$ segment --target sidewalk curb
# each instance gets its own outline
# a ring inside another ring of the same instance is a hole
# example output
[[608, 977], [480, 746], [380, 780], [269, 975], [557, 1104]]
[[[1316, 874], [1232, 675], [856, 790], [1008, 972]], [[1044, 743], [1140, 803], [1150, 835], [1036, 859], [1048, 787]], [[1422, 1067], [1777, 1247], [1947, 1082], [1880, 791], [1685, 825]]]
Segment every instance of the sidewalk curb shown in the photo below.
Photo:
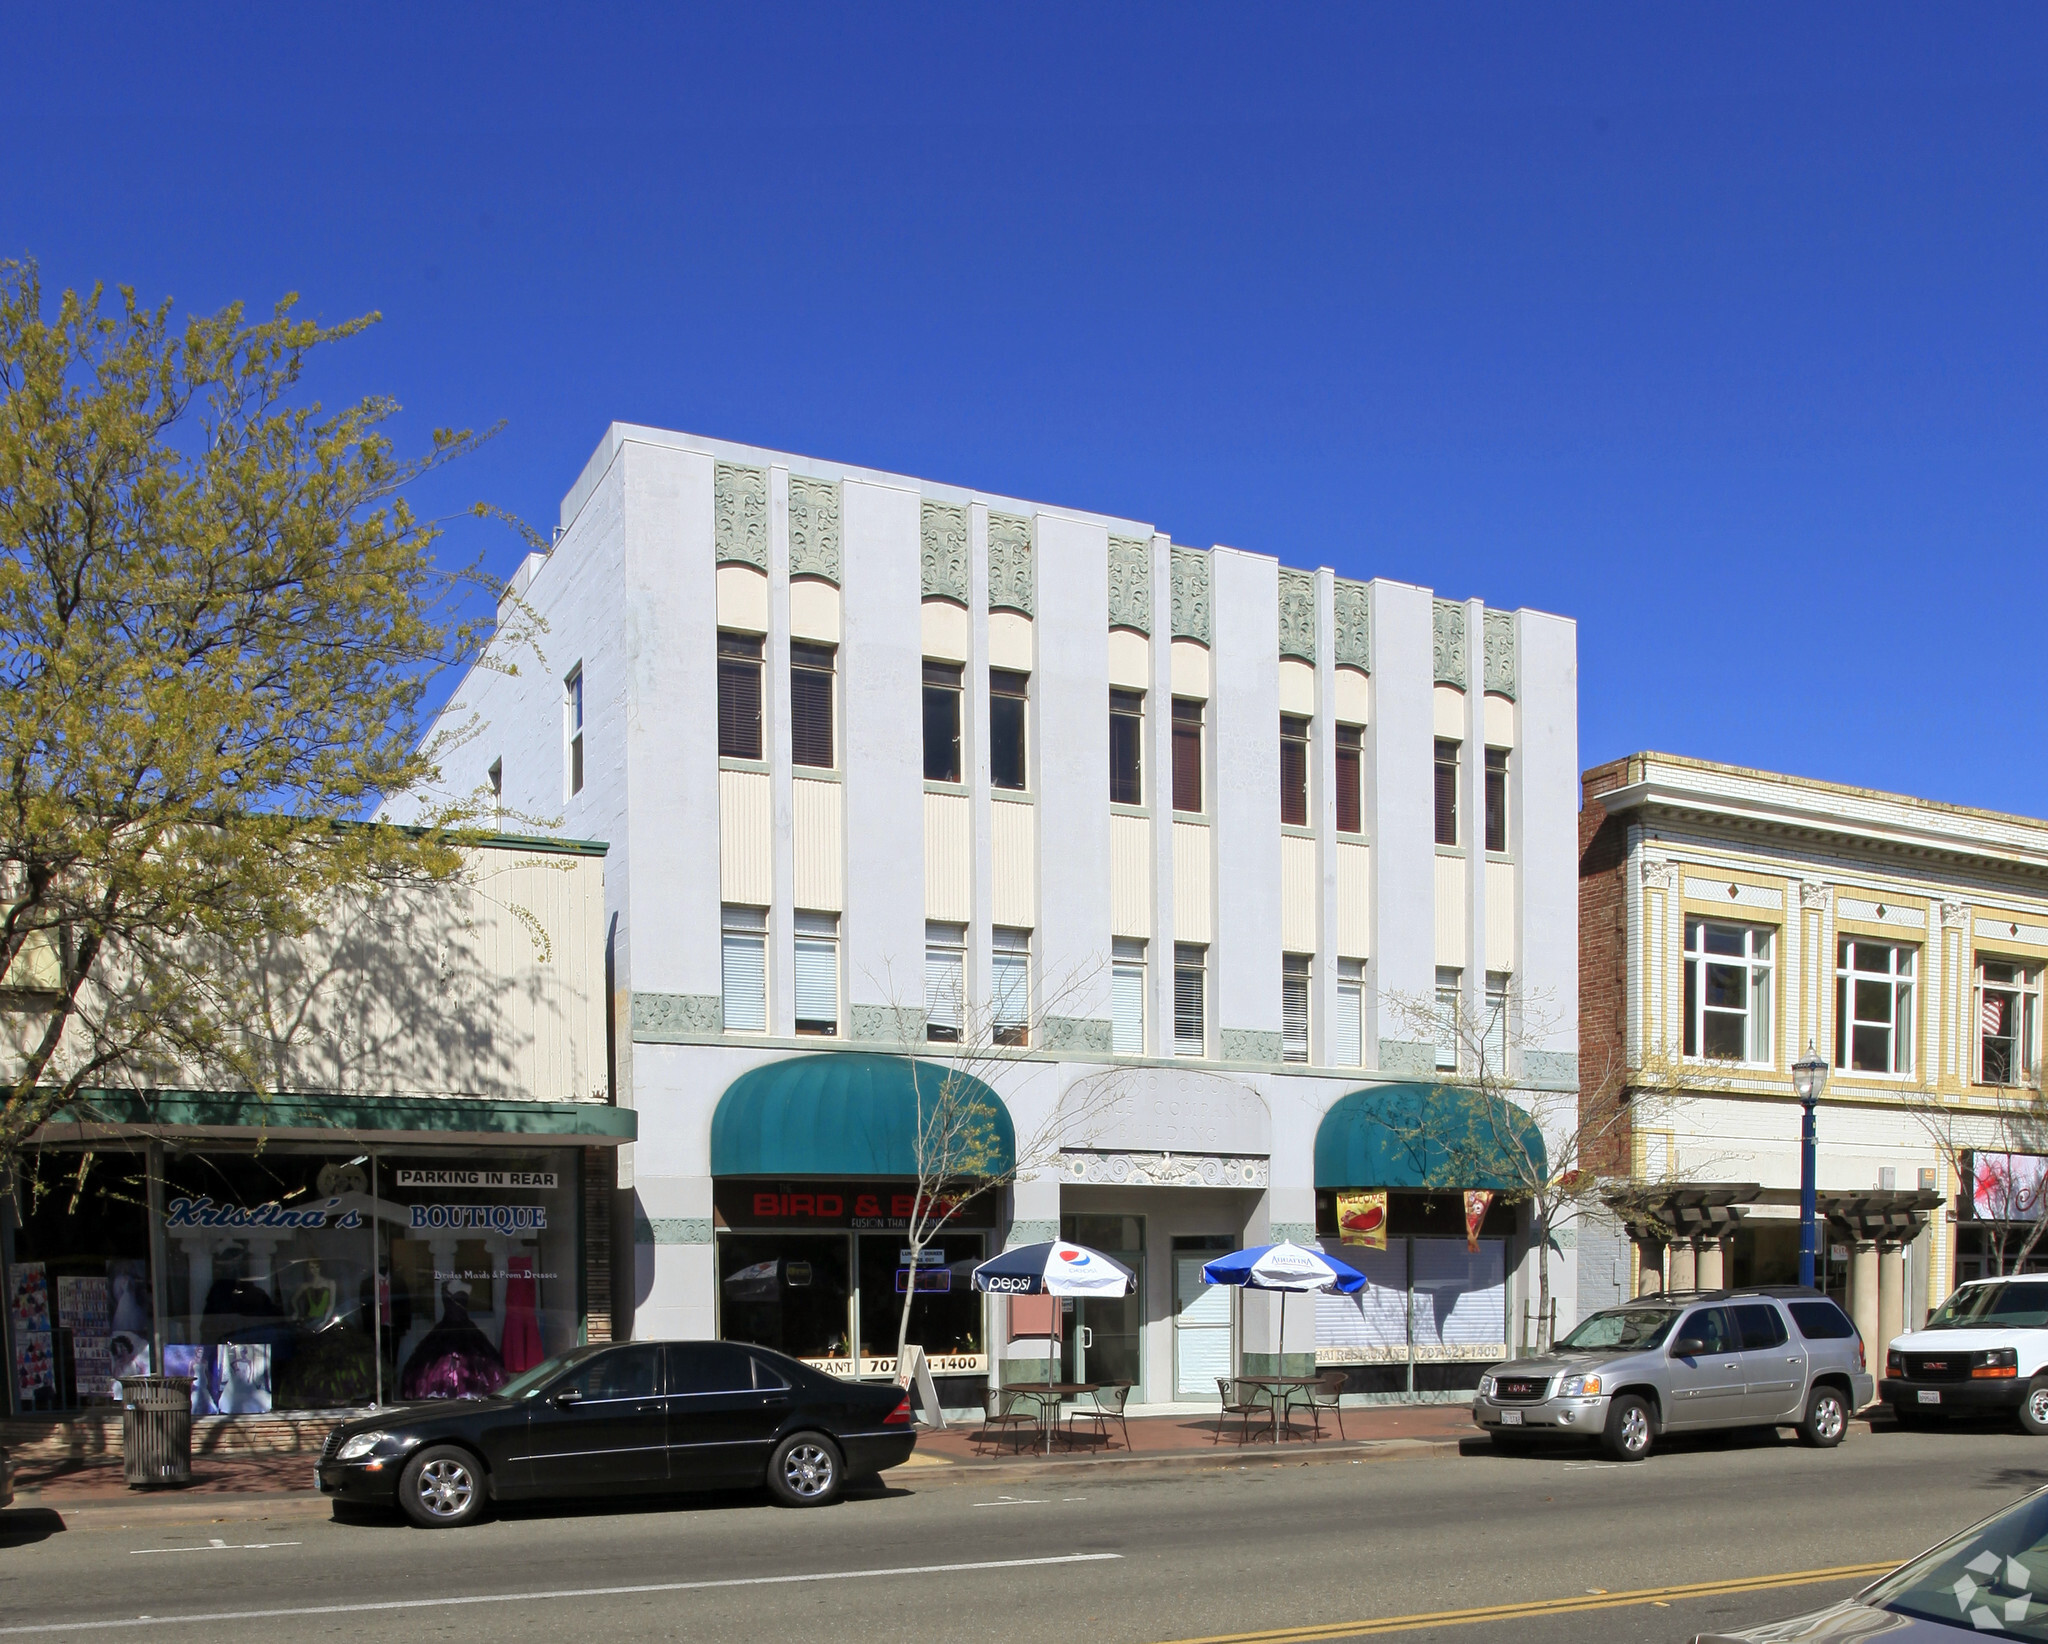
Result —
[[1023, 1462], [977, 1460], [894, 1469], [881, 1475], [888, 1487], [901, 1489], [968, 1484], [1008, 1484], [1049, 1479], [1111, 1481], [1216, 1472], [1233, 1472], [1348, 1462], [1380, 1462], [1458, 1454], [1463, 1438], [1400, 1438], [1314, 1446], [1278, 1452], [1251, 1446], [1232, 1446], [1152, 1455], [1080, 1457]]

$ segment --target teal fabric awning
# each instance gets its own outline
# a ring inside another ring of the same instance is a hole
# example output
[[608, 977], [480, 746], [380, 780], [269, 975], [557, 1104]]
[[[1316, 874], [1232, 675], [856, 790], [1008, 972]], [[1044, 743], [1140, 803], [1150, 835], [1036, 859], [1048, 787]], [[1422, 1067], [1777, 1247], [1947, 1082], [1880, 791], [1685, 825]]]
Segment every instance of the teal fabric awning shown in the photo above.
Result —
[[1547, 1170], [1547, 1154], [1539, 1128], [1525, 1111], [1504, 1100], [1466, 1087], [1406, 1082], [1362, 1088], [1340, 1098], [1323, 1116], [1315, 1142], [1315, 1183], [1320, 1188], [1401, 1188], [1431, 1190], [1526, 1190], [1540, 1183]]
[[970, 1108], [985, 1145], [976, 1176], [1002, 1176], [1015, 1168], [1015, 1126], [1002, 1101], [987, 1083], [934, 1062], [872, 1052], [844, 1051], [795, 1056], [755, 1068], [734, 1081], [720, 1099], [711, 1124], [711, 1168], [713, 1176], [876, 1176], [905, 1178], [917, 1175], [914, 1145], [923, 1115], [954, 1095]]

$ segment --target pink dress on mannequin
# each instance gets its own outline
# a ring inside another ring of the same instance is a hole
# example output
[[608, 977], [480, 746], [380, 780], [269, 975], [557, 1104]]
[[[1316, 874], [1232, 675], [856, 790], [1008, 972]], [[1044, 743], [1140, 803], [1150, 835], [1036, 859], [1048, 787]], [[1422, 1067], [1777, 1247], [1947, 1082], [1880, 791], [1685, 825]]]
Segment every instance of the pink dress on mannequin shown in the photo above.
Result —
[[544, 1356], [536, 1317], [537, 1282], [533, 1269], [533, 1258], [527, 1254], [508, 1257], [504, 1304], [505, 1318], [500, 1352], [508, 1372], [516, 1375], [540, 1362]]

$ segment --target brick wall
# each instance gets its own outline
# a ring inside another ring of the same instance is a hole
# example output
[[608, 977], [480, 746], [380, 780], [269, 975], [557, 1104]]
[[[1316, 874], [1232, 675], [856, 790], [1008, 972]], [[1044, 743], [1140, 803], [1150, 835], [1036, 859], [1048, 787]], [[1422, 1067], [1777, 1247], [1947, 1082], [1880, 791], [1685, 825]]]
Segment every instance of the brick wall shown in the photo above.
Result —
[[1625, 1176], [1632, 1172], [1632, 1137], [1626, 1115], [1610, 1125], [1611, 1104], [1625, 1099], [1627, 982], [1626, 898], [1627, 824], [1623, 818], [1609, 816], [1597, 797], [1625, 784], [1630, 761], [1622, 760], [1588, 770], [1583, 776], [1579, 836], [1580, 1027], [1581, 1125], [1585, 1139], [1582, 1167], [1597, 1174]]
[[612, 1229], [617, 1160], [614, 1148], [593, 1146], [584, 1152], [582, 1217], [585, 1247], [583, 1267], [584, 1303], [588, 1342], [612, 1341]]

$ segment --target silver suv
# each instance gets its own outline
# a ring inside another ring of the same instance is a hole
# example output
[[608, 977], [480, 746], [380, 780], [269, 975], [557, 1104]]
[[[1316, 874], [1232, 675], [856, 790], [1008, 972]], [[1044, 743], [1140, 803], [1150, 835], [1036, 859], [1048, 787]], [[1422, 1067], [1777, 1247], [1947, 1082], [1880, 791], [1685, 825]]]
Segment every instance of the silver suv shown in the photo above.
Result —
[[1813, 1291], [1792, 1286], [1649, 1295], [1587, 1317], [1546, 1356], [1505, 1362], [1481, 1375], [1472, 1418], [1505, 1450], [1540, 1437], [1596, 1437], [1617, 1461], [1642, 1460], [1661, 1433], [1795, 1424], [1802, 1442], [1821, 1448], [1839, 1444], [1851, 1413], [1871, 1403], [1877, 1391], [1856, 1327], [1836, 1304]]

